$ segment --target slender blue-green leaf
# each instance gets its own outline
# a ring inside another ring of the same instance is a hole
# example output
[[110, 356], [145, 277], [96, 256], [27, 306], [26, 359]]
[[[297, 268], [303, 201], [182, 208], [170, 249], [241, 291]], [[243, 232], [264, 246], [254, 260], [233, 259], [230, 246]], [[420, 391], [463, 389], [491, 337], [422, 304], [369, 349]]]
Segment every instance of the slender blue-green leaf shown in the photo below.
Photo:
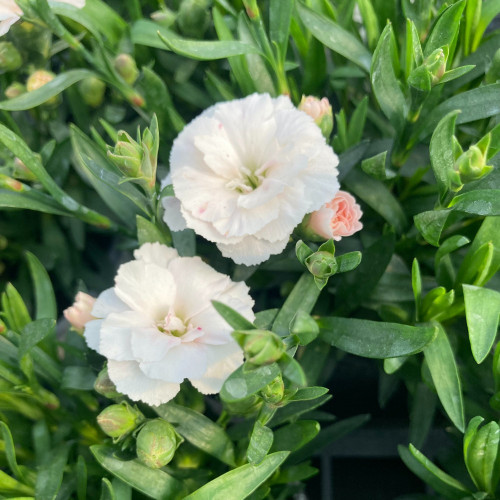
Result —
[[492, 347], [496, 337], [498, 328], [500, 313], [500, 293], [495, 290], [463, 284], [463, 288], [466, 317], [472, 353], [477, 363], [481, 363], [486, 358]]
[[259, 464], [263, 460], [270, 450], [273, 443], [273, 432], [270, 428], [262, 425], [258, 419], [254, 425], [246, 455], [250, 463], [255, 464]]
[[292, 13], [294, 5], [294, 0], [290, 0], [285, 2], [269, 2], [269, 29], [271, 41], [276, 43], [279, 48], [281, 61], [285, 61], [286, 54], [289, 40], [289, 35]]
[[411, 404], [409, 435], [409, 441], [419, 447], [423, 446], [431, 428], [435, 412], [437, 400], [435, 392], [428, 387], [424, 382], [419, 382], [416, 387]]
[[393, 60], [393, 53], [395, 49], [395, 43], [392, 25], [388, 23], [381, 35], [374, 54], [370, 74], [373, 91], [382, 110], [393, 126], [398, 130], [403, 126], [407, 111], [406, 101], [401, 89], [395, 70]]
[[86, 500], [87, 496], [87, 468], [85, 460], [83, 456], [79, 454], [77, 461], [76, 467], [77, 491], [77, 500]]
[[324, 387], [307, 387], [298, 389], [296, 393], [289, 399], [292, 401], [306, 401], [315, 399], [320, 397], [327, 393], [329, 389]]
[[271, 420], [269, 425], [274, 427], [288, 421], [295, 421], [300, 416], [312, 411], [321, 406], [331, 399], [331, 395], [326, 394], [312, 400], [296, 401], [292, 401], [285, 406], [278, 409], [278, 410]]
[[139, 45], [143, 45], [166, 50], [170, 50], [180, 55], [190, 58], [200, 60], [207, 60], [224, 59], [228, 57], [252, 53], [258, 53], [259, 49], [253, 45], [237, 41], [222, 40], [218, 41], [202, 41], [185, 39], [181, 37], [176, 33], [154, 22], [142, 19], [133, 24], [131, 31], [132, 42]]
[[245, 318], [239, 313], [230, 307], [218, 301], [214, 300], [213, 299], [212, 304], [217, 311], [225, 320], [231, 327], [237, 330], [251, 330], [255, 329], [254, 324]]
[[430, 485], [436, 492], [442, 495], [446, 498], [460, 500], [472, 493], [460, 482], [444, 472], [436, 466], [419, 451], [411, 443], [408, 450], [405, 446], [398, 446], [398, 451], [401, 458], [410, 470], [426, 483]]
[[281, 373], [277, 364], [273, 364], [262, 366], [250, 371], [244, 371], [242, 366], [232, 373], [225, 382], [220, 392], [221, 399], [227, 402], [235, 402], [253, 395], [271, 382]]
[[481, 15], [475, 30], [472, 42], [472, 51], [475, 51], [482, 41], [483, 35], [487, 27], [500, 12], [500, 3], [495, 0], [484, 0], [481, 4]]
[[368, 72], [370, 70], [371, 58], [371, 54], [363, 44], [352, 34], [333, 21], [311, 9], [301, 2], [297, 1], [297, 10], [301, 19], [312, 35], [329, 48], [334, 51], [353, 62]]
[[454, 170], [454, 157], [453, 140], [456, 120], [458, 112], [454, 111], [445, 116], [438, 124], [431, 138], [429, 149], [432, 168], [437, 181], [438, 186], [441, 199], [443, 199], [445, 194], [450, 190], [450, 176]]
[[4, 445], [4, 450], [8, 465], [10, 469], [14, 475], [19, 481], [24, 482], [25, 480], [23, 473], [19, 466], [17, 462], [15, 448], [13, 439], [9, 428], [5, 422], [0, 421], [0, 429], [2, 434]]
[[72, 85], [84, 79], [91, 77], [96, 76], [94, 72], [84, 69], [75, 69], [59, 74], [51, 81], [37, 89], [20, 95], [20, 96], [0, 102], [0, 109], [8, 111], [17, 111], [31, 109], [43, 103], [56, 96]]
[[286, 452], [277, 452], [267, 456], [261, 463], [257, 465], [247, 464], [222, 475], [203, 486], [185, 498], [185, 500], [227, 500], [230, 498], [246, 498], [271, 476], [284, 461], [290, 453]]
[[463, 432], [465, 427], [464, 416], [464, 409], [460, 377], [451, 345], [442, 326], [435, 322], [437, 333], [435, 340], [425, 347], [424, 354], [434, 384], [440, 400], [446, 412], [451, 420], [458, 429]]
[[137, 232], [137, 238], [140, 245], [148, 242], [152, 243], [157, 242], [167, 245], [171, 245], [171, 240], [166, 233], [161, 231], [158, 226], [141, 216], [137, 214], [136, 218]]
[[19, 356], [20, 358], [31, 351], [33, 348], [45, 338], [53, 333], [56, 322], [54, 319], [47, 318], [43, 318], [27, 324], [24, 328], [20, 337], [19, 348]]
[[286, 425], [276, 430], [274, 434], [274, 440], [272, 448], [273, 451], [290, 451], [292, 452], [300, 449], [316, 437], [320, 430], [320, 426], [317, 421], [309, 420], [301, 420], [296, 422]]
[[440, 246], [435, 255], [435, 268], [437, 268], [441, 259], [450, 253], [470, 243], [470, 241], [467, 237], [460, 235], [454, 235], [444, 241]]
[[67, 216], [72, 214], [66, 210], [55, 202], [51, 197], [42, 193], [32, 190], [25, 192], [13, 192], [2, 189], [0, 189], [0, 207], [38, 211], [40, 212], [58, 215]]
[[8, 283], [2, 296], [2, 304], [3, 314], [7, 321], [10, 327], [18, 332], [22, 331], [23, 328], [31, 322], [31, 318], [27, 309], [26, 305], [21, 296], [14, 286], [10, 283]]
[[465, 6], [465, 0], [459, 0], [444, 10], [434, 26], [426, 41], [424, 49], [424, 56], [426, 57], [432, 53], [433, 51], [446, 45], [451, 47], [457, 35], [460, 24], [460, 19]]
[[111, 483], [107, 478], [103, 478], [102, 480], [101, 487], [101, 493], [100, 500], [118, 500], [114, 491], [113, 487]]
[[31, 500], [34, 496], [35, 493], [33, 488], [18, 481], [7, 474], [4, 471], [0, 470], [0, 494], [10, 495], [6, 498], [21, 498], [25, 497]]
[[93, 389], [96, 376], [94, 372], [90, 367], [84, 366], [65, 366], [62, 377], [61, 388], [84, 391], [88, 391]]
[[36, 256], [30, 252], [26, 252], [26, 256], [33, 281], [36, 307], [35, 319], [50, 318], [55, 320], [57, 317], [57, 307], [53, 288], [47, 272]]
[[72, 445], [72, 442], [65, 442], [51, 452], [49, 460], [39, 466], [37, 473], [35, 492], [36, 492], [35, 497], [40, 500], [54, 500], [61, 487], [64, 472], [68, 459], [69, 450]]
[[326, 342], [340, 349], [355, 355], [371, 358], [389, 358], [403, 356], [419, 352], [433, 340], [436, 334], [436, 328], [432, 326], [411, 326], [399, 324], [365, 320], [352, 318], [323, 317], [318, 320], [320, 328], [320, 337]]
[[156, 413], [161, 417], [171, 423], [176, 425], [177, 432], [193, 445], [205, 452], [217, 458], [223, 462], [231, 466], [235, 466], [235, 460], [234, 447], [231, 441], [223, 429], [204, 415], [193, 410], [170, 402], [159, 406], [155, 408]]
[[92, 445], [90, 449], [98, 463], [105, 469], [136, 490], [152, 498], [159, 499], [170, 499], [174, 500], [184, 498], [186, 493], [186, 489], [183, 483], [160, 469], [152, 469], [141, 463], [138, 459], [128, 460], [122, 460], [116, 457], [114, 448], [107, 445]]

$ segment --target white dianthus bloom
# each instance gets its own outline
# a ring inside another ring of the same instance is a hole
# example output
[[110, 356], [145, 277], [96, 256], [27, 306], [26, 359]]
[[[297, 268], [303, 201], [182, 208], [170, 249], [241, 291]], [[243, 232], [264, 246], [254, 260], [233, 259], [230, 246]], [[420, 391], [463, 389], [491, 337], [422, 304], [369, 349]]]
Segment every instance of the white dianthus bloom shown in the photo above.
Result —
[[165, 210], [164, 220], [174, 232], [189, 227], [208, 240], [215, 242], [224, 256], [232, 258], [236, 263], [251, 265], [263, 262], [271, 255], [283, 251], [295, 226], [300, 223], [305, 215], [318, 209], [333, 198], [338, 190], [337, 170], [338, 158], [326, 142], [320, 130], [311, 117], [295, 108], [287, 96], [272, 98], [267, 94], [254, 94], [242, 99], [220, 103], [209, 108], [185, 127], [174, 142], [170, 160], [170, 176], [176, 196], [162, 199]]
[[[16, 4], [15, 0], [0, 0], [0, 36], [5, 35], [13, 24], [18, 21], [23, 14], [23, 12], [20, 7]], [[78, 8], [82, 8], [85, 4], [85, 0], [49, 0], [49, 4], [60, 2], [61, 3], [65, 3], [73, 5]]]
[[178, 393], [182, 380], [187, 379], [203, 394], [218, 393], [227, 377], [243, 363], [243, 352], [231, 336], [232, 329], [213, 307], [211, 300], [218, 300], [233, 308], [250, 321], [254, 319], [252, 308], [254, 302], [248, 293], [248, 288], [243, 282], [235, 283], [227, 276], [217, 272], [198, 257], [180, 257], [175, 249], [156, 243], [146, 243], [133, 253], [136, 259], [120, 266], [115, 281], [115, 286], [102, 292], [97, 299], [91, 314], [97, 319], [86, 323], [84, 335], [89, 346], [108, 359], [108, 372], [118, 391], [135, 400], [140, 400], [151, 405], [159, 405], [172, 399]]

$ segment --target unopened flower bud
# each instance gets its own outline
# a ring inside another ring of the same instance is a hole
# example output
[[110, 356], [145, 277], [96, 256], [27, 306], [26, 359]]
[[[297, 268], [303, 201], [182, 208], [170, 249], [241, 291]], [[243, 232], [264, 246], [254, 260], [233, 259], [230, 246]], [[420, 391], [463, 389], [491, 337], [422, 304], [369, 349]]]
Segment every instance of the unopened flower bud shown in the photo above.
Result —
[[427, 69], [431, 76], [432, 85], [436, 85], [440, 81], [444, 74], [446, 70], [447, 55], [442, 47], [433, 51], [424, 61], [424, 65], [426, 69]]
[[129, 54], [123, 53], [117, 56], [114, 61], [114, 66], [119, 75], [125, 80], [125, 82], [131, 85], [135, 83], [139, 74], [139, 71], [135, 61]]
[[11, 191], [20, 192], [24, 191], [24, 187], [22, 183], [15, 179], [3, 174], [0, 174], [0, 188], [2, 188], [7, 189]]
[[328, 278], [337, 272], [338, 266], [335, 257], [331, 253], [324, 251], [319, 251], [314, 253], [307, 258], [305, 262], [306, 266], [313, 276], [322, 279], [326, 279]]
[[9, 85], [5, 91], [5, 95], [8, 99], [12, 99], [21, 95], [25, 93], [26, 91], [26, 86], [19, 82], [15, 82], [10, 85]]
[[63, 314], [68, 321], [73, 327], [75, 329], [82, 332], [86, 324], [86, 323], [94, 319], [91, 313], [93, 307], [96, 299], [93, 297], [83, 292], [78, 292], [75, 298], [74, 304], [70, 307], [64, 310]]
[[[34, 91], [40, 88], [50, 82], [55, 78], [55, 74], [49, 71], [43, 70], [38, 70], [30, 75], [26, 83], [26, 87], [28, 92]], [[59, 95], [57, 95], [45, 101], [44, 105], [51, 107], [55, 106], [59, 100]]]
[[103, 102], [106, 88], [106, 84], [101, 80], [95, 77], [89, 77], [80, 82], [79, 87], [80, 92], [86, 104], [92, 107], [96, 108], [100, 106]]
[[97, 422], [105, 434], [117, 441], [124, 437], [133, 431], [138, 425], [144, 421], [144, 417], [140, 411], [135, 407], [133, 407], [124, 401], [122, 403], [112, 405], [104, 409], [97, 417]]
[[0, 335], [3, 335], [7, 330], [7, 328], [4, 322], [0, 319]]
[[14, 71], [18, 69], [22, 66], [22, 58], [20, 52], [16, 48], [13, 43], [4, 41], [0, 42], [0, 70], [9, 71]]
[[321, 99], [311, 96], [302, 96], [302, 99], [298, 107], [299, 110], [303, 111], [314, 119], [315, 122], [320, 128], [324, 137], [328, 139], [330, 136], [333, 129], [333, 119], [332, 108], [326, 96]]
[[172, 425], [163, 419], [156, 419], [148, 422], [142, 427], [137, 437], [136, 445], [137, 455], [140, 461], [149, 467], [155, 469], [160, 468], [168, 464], [174, 456], [176, 450], [183, 440], [177, 433]]
[[189, 37], [198, 38], [202, 38], [210, 23], [210, 17], [209, 10], [210, 2], [207, 0], [182, 0], [178, 13], [177, 19], [177, 23], [182, 34]]
[[162, 10], [156, 11], [152, 13], [150, 17], [156, 22], [161, 25], [167, 28], [171, 27], [175, 23], [177, 16], [173, 11], [167, 8], [162, 8]]
[[261, 390], [261, 395], [264, 400], [268, 403], [273, 404], [279, 403], [283, 399], [284, 391], [284, 383], [281, 374]]
[[117, 390], [115, 385], [109, 377], [108, 370], [105, 366], [98, 375], [94, 383], [94, 390], [103, 396], [109, 399], [112, 399], [120, 396], [120, 394]]
[[254, 414], [259, 411], [263, 404], [262, 399], [255, 395], [253, 395], [239, 401], [231, 402], [224, 402], [226, 409], [232, 414], [240, 416], [250, 416]]
[[272, 363], [278, 360], [285, 351], [285, 347], [281, 338], [277, 335], [270, 331], [264, 330], [250, 330], [248, 331], [236, 331], [232, 334], [242, 348], [245, 354], [247, 361], [256, 365], [263, 365]]
[[143, 151], [140, 145], [125, 131], [120, 131], [118, 134], [118, 141], [114, 147], [108, 151], [108, 156], [124, 175], [131, 178], [136, 178], [140, 176], [141, 166], [143, 155]]
[[488, 174], [494, 167], [486, 164], [486, 157], [477, 145], [472, 145], [469, 149], [462, 154], [455, 162], [454, 169], [459, 174], [461, 182], [464, 184], [481, 178]]

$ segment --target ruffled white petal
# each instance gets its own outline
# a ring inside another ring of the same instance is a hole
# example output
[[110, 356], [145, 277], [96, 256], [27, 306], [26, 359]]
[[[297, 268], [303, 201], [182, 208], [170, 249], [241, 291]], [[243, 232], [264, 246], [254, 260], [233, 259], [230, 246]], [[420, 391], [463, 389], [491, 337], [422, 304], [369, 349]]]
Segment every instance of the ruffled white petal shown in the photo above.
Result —
[[169, 350], [181, 343], [181, 339], [177, 337], [163, 333], [157, 329], [149, 328], [144, 328], [144, 329], [133, 331], [131, 337], [131, 350], [133, 354], [133, 358], [140, 362], [161, 361], [166, 355]]
[[96, 300], [92, 309], [91, 314], [96, 318], [104, 318], [112, 313], [117, 313], [125, 311], [129, 309], [127, 305], [123, 301], [119, 299], [115, 292], [114, 288], [109, 288], [102, 292]]
[[84, 331], [84, 337], [88, 346], [95, 351], [99, 352], [100, 336], [100, 332], [103, 321], [102, 319], [95, 319], [97, 320], [92, 320], [86, 323]]
[[154, 264], [166, 268], [171, 260], [179, 257], [178, 252], [173, 248], [168, 247], [157, 242], [153, 243], [145, 243], [138, 249], [134, 251], [134, 256], [136, 260], [141, 260], [148, 264]]
[[133, 361], [118, 361], [108, 360], [108, 374], [119, 392], [126, 395], [135, 401], [142, 401], [147, 404], [155, 406], [165, 403], [174, 398], [180, 389], [180, 384], [167, 382], [161, 380], [153, 379], [147, 376], [141, 371], [137, 362]]
[[162, 199], [162, 205], [164, 209], [164, 213], [163, 218], [165, 222], [171, 231], [181, 231], [187, 228], [186, 221], [182, 215], [181, 210], [181, 204], [179, 200], [175, 197], [170, 196]]

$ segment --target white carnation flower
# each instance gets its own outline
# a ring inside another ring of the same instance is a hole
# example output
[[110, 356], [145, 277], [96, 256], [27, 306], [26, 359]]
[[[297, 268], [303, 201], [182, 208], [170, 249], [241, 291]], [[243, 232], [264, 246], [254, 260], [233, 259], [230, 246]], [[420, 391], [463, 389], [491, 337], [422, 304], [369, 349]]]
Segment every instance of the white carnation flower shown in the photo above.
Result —
[[[0, 36], [5, 35], [13, 24], [18, 21], [23, 14], [23, 12], [20, 7], [16, 4], [15, 0], [0, 0]], [[60, 2], [61, 3], [65, 3], [73, 5], [78, 8], [82, 8], [85, 4], [85, 0], [55, 0], [53, 1], [49, 0], [49, 4]]]
[[250, 321], [254, 319], [252, 308], [254, 302], [248, 293], [248, 288], [243, 282], [235, 283], [227, 276], [217, 272], [198, 257], [179, 257], [176, 250], [157, 243], [147, 243], [134, 253], [135, 259], [120, 266], [113, 287], [99, 294], [91, 314], [97, 319], [86, 323], [84, 335], [89, 346], [108, 358], [108, 372], [118, 391], [129, 396], [133, 400], [141, 400], [151, 405], [159, 405], [172, 399], [177, 393], [183, 380], [188, 379], [201, 393], [210, 394], [219, 392], [225, 380], [243, 361], [243, 353], [231, 336], [232, 329], [215, 310], [210, 301], [219, 300], [236, 310]]
[[242, 99], [220, 103], [209, 108], [185, 127], [174, 142], [170, 160], [170, 176], [176, 196], [163, 198], [165, 221], [174, 232], [188, 227], [207, 239], [216, 243], [224, 256], [232, 258], [235, 262], [250, 265], [257, 264], [283, 251], [295, 226], [300, 223], [305, 215], [318, 209], [333, 198], [338, 190], [337, 170], [338, 158], [327, 144], [320, 130], [311, 117], [295, 108], [288, 97], [271, 98], [268, 94], [254, 94]]

